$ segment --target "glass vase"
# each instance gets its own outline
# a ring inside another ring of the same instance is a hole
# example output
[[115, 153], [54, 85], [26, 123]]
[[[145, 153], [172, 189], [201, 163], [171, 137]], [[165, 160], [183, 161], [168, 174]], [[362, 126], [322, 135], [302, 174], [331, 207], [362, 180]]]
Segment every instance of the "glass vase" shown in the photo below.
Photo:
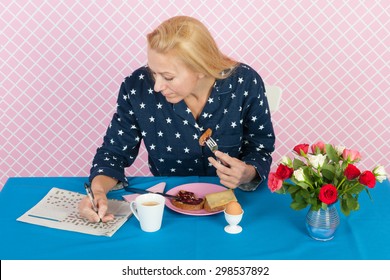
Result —
[[318, 210], [313, 210], [311, 206], [306, 216], [306, 227], [310, 236], [316, 240], [323, 241], [327, 241], [333, 239], [335, 233], [340, 223], [338, 211], [335, 204], [330, 204], [325, 211], [321, 208]]

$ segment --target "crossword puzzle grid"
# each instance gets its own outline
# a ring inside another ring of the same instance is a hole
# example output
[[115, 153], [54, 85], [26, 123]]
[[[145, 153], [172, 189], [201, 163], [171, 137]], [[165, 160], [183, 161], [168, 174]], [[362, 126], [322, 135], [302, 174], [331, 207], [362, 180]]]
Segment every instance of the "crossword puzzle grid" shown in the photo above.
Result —
[[52, 194], [49, 193], [49, 195], [46, 199], [47, 203], [51, 206], [53, 206], [59, 210], [64, 209], [68, 209], [72, 211], [67, 215], [65, 219], [61, 220], [61, 222], [70, 224], [79, 227], [87, 227], [95, 229], [108, 230], [112, 230], [115, 226], [117, 222], [124, 217], [115, 217], [114, 220], [106, 223], [91, 223], [86, 219], [80, 216], [78, 210], [77, 211], [78, 204], [85, 195], [79, 193], [58, 189]]
[[44, 198], [18, 219], [20, 221], [60, 229], [79, 232], [96, 235], [112, 236], [127, 220], [131, 213], [127, 202], [112, 199], [108, 200], [109, 207], [115, 216], [113, 221], [102, 223], [91, 223], [86, 219], [81, 217], [78, 212], [78, 205], [80, 201], [85, 195], [75, 192], [56, 188], [52, 188]]

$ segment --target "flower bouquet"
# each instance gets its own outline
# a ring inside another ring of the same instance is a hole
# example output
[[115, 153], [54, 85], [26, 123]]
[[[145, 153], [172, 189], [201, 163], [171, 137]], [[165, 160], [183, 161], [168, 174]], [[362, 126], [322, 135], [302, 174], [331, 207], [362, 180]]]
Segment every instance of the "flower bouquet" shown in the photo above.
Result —
[[[300, 144], [294, 147], [293, 151], [298, 156], [293, 159], [284, 156], [277, 168], [276, 172], [270, 172], [268, 179], [268, 188], [273, 192], [285, 194], [289, 193], [292, 199], [291, 208], [295, 210], [300, 210], [310, 205], [313, 210], [325, 209], [336, 201], [340, 201], [340, 207], [343, 214], [349, 215], [351, 211], [359, 210], [358, 196], [364, 189], [371, 199], [369, 190], [375, 187], [376, 181], [383, 182], [387, 177], [384, 167], [380, 165], [376, 166], [372, 171], [368, 170], [361, 172], [355, 164], [361, 160], [361, 154], [357, 151], [347, 149], [343, 146], [335, 146], [321, 142], [318, 142], [310, 146], [307, 144]], [[311, 151], [309, 154], [309, 147]]]

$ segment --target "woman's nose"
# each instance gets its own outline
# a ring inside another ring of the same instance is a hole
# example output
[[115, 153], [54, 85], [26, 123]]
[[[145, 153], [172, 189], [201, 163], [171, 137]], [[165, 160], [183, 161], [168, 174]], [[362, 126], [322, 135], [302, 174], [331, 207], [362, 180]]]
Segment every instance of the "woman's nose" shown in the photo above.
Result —
[[165, 89], [165, 85], [161, 77], [156, 76], [155, 79], [154, 90], [155, 92], [159, 92]]

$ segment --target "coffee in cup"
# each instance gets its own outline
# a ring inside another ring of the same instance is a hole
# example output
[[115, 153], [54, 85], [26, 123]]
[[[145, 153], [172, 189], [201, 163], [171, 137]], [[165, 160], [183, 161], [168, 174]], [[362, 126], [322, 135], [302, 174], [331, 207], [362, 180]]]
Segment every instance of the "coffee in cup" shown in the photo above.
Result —
[[153, 201], [145, 201], [147, 202], [143, 202], [142, 205], [145, 206], [155, 206], [159, 204], [159, 202]]
[[165, 203], [165, 199], [162, 195], [150, 193], [144, 194], [138, 196], [135, 200], [130, 203], [130, 207], [135, 217], [139, 220], [140, 224], [142, 230], [146, 232], [153, 232], [158, 231], [161, 227]]

